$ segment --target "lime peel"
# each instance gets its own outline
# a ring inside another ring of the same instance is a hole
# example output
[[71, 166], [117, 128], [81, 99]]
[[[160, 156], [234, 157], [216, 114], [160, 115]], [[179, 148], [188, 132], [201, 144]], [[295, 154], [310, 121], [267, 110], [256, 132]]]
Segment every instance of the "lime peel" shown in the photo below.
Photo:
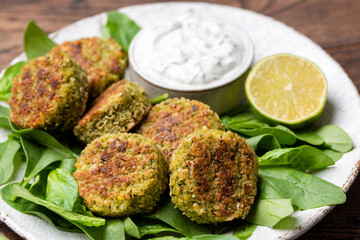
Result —
[[316, 64], [305, 58], [290, 54], [283, 53], [270, 56], [259, 61], [250, 72], [245, 83], [245, 90], [248, 101], [254, 114], [259, 120], [274, 124], [281, 124], [293, 128], [298, 128], [309, 124], [318, 119], [321, 115], [325, 106], [327, 94], [327, 83], [326, 78], [322, 71]]

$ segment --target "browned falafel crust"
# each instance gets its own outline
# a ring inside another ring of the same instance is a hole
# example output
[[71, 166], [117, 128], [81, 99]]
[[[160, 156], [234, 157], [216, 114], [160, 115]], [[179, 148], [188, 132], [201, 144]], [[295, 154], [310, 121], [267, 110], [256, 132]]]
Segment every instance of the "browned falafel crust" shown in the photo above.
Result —
[[151, 104], [147, 97], [144, 89], [139, 85], [124, 79], [113, 84], [108, 88], [96, 99], [92, 102], [89, 110], [80, 120], [74, 128], [74, 133], [82, 142], [89, 143], [94, 139], [102, 135], [110, 133], [117, 134], [127, 132], [131, 129], [147, 115], [151, 108]]
[[223, 130], [224, 128], [218, 115], [211, 110], [209, 106], [199, 101], [182, 98], [172, 98], [155, 105], [149, 113], [147, 117], [141, 125], [137, 132], [148, 137], [154, 141], [154, 142], [164, 154], [167, 161], [169, 164], [172, 155], [183, 139], [190, 134], [202, 128]]
[[216, 130], [200, 130], [184, 139], [173, 155], [170, 167], [170, 195], [175, 206], [191, 219], [199, 223], [215, 224], [221, 222], [246, 217], [254, 201], [257, 190], [257, 183], [258, 161], [256, 155], [244, 139], [229, 131], [227, 132]]
[[22, 69], [20, 74], [13, 79], [12, 96], [8, 102], [10, 106], [10, 117], [13, 122], [22, 128], [26, 128], [41, 129], [51, 131], [65, 131], [71, 129], [78, 121], [85, 110], [88, 93], [88, 87], [85, 73], [78, 64], [74, 61], [65, 53], [56, 53], [42, 56], [28, 62]]
[[153, 144], [151, 140], [143, 136], [136, 134], [125, 133], [120, 135], [108, 134], [96, 139], [83, 150], [75, 165], [76, 169], [73, 176], [77, 183], [80, 195], [83, 199], [84, 204], [93, 212], [102, 216], [120, 217], [140, 213], [146, 213], [152, 211], [168, 183], [167, 174], [167, 165], [161, 151]]
[[89, 99], [90, 101], [96, 98], [102, 92], [113, 83], [122, 79], [125, 70], [127, 65], [127, 57], [125, 52], [112, 38], [108, 39], [103, 39], [96, 37], [91, 38], [83, 38], [73, 41], [67, 41], [53, 48], [50, 52], [66, 52], [86, 71], [89, 87]]

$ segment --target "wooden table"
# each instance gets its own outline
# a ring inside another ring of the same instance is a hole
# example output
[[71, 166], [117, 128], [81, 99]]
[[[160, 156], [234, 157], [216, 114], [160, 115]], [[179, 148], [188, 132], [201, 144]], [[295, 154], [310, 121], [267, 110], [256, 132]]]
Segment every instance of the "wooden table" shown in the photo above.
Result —
[[[354, 0], [260, 0], [255, 1], [247, 0], [215, 0], [210, 2], [248, 9], [274, 18], [285, 23], [312, 39], [328, 52], [343, 67], [358, 89], [360, 88], [360, 1]], [[34, 20], [48, 33], [53, 32], [80, 19], [102, 12], [135, 4], [156, 2], [151, 0], [131, 0], [114, 1], [102, 0], [98, 1], [82, 0], [41, 0], [35, 1], [13, 0], [0, 0], [0, 69], [4, 68], [15, 57], [23, 51], [22, 34], [28, 20]], [[315, 239], [360, 239], [360, 179], [357, 179], [347, 194], [347, 202], [337, 207], [332, 211], [318, 224], [298, 239], [308, 240]], [[12, 240], [22, 239], [4, 224], [0, 222], [0, 231]]]

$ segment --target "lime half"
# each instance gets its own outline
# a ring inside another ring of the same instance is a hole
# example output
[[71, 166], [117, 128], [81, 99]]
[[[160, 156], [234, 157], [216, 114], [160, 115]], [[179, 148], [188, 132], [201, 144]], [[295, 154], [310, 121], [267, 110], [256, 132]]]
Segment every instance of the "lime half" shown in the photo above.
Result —
[[294, 128], [301, 127], [319, 118], [324, 108], [327, 94], [327, 82], [323, 73], [317, 65], [305, 58], [289, 54], [278, 54], [263, 59], [256, 64], [249, 74], [246, 80], [245, 85], [246, 96], [255, 115], [261, 120], [274, 124], [279, 123]]

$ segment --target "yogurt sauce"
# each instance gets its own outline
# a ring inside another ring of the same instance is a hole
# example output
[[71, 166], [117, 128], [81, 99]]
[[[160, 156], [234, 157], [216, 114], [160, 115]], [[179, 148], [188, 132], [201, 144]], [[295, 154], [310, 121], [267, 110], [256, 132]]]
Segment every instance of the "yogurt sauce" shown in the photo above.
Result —
[[236, 74], [236, 68], [242, 61], [242, 46], [237, 43], [238, 37], [236, 32], [236, 28], [229, 24], [212, 19], [210, 19], [196, 15], [185, 15], [174, 21], [162, 23], [143, 29], [141, 33], [141, 38], [138, 38], [134, 52], [134, 56], [135, 60], [142, 68], [145, 73], [157, 81], [165, 83], [171, 81], [172, 83], [190, 85], [199, 85], [210, 84], [225, 78], [232, 77]]

